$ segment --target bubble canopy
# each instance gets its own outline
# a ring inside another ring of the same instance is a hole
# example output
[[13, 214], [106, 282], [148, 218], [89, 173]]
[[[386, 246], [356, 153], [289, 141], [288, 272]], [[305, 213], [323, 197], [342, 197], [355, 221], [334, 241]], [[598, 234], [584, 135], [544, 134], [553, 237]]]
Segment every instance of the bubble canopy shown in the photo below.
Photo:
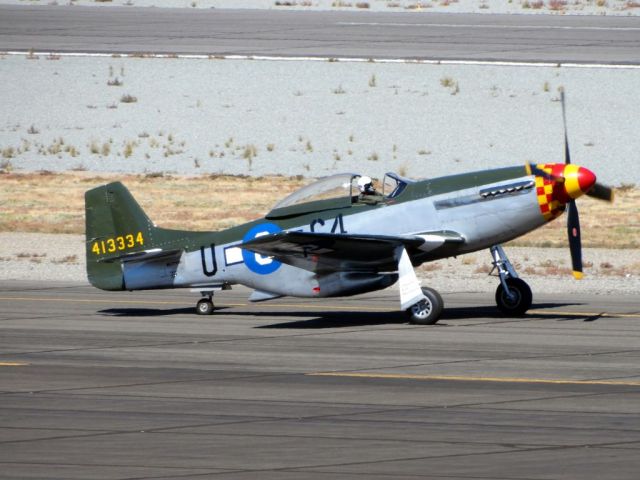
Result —
[[[322, 178], [290, 194], [275, 205], [265, 218], [278, 218], [289, 217], [317, 211], [340, 208], [347, 208], [357, 201], [359, 193], [357, 182], [361, 175], [354, 173], [341, 173]], [[394, 198], [400, 195], [408, 184], [414, 182], [390, 172], [386, 174], [383, 183], [383, 194], [386, 199]]]
[[343, 198], [345, 197], [350, 199], [352, 196], [357, 194], [357, 187], [354, 189], [355, 184], [360, 175], [351, 173], [342, 173], [322, 178], [294, 192], [283, 199], [274, 206], [273, 210], [289, 207], [296, 205], [330, 199]]

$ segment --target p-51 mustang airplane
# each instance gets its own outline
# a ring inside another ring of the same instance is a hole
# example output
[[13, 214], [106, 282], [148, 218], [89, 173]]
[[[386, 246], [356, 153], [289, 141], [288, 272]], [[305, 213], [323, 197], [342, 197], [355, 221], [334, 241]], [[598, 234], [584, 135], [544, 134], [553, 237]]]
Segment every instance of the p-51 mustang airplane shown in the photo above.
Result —
[[196, 308], [198, 314], [211, 314], [214, 309], [212, 299], [215, 291], [228, 289], [234, 284], [243, 284], [254, 289], [249, 301], [264, 301], [282, 296], [313, 297], [348, 296], [385, 288], [399, 281], [400, 309], [408, 312], [412, 323], [435, 324], [443, 310], [443, 300], [435, 289], [420, 287], [413, 267], [426, 262], [489, 248], [500, 280], [495, 296], [498, 308], [508, 315], [523, 315], [533, 303], [531, 289], [518, 276], [500, 244], [522, 235], [556, 218], [568, 208], [568, 233], [574, 275], [580, 279], [582, 272], [579, 219], [575, 199], [584, 194], [611, 201], [612, 190], [597, 183], [593, 172], [570, 163], [565, 120], [565, 163], [531, 164], [415, 181], [390, 173], [386, 174], [381, 195], [366, 195], [358, 190], [359, 174], [341, 174], [324, 178], [293, 193], [278, 203], [264, 218], [219, 232], [193, 232], [160, 228], [155, 226], [123, 185], [116, 182], [89, 190], [85, 193], [87, 274], [92, 285], [103, 290], [136, 290], [170, 288], [189, 288], [202, 294]]

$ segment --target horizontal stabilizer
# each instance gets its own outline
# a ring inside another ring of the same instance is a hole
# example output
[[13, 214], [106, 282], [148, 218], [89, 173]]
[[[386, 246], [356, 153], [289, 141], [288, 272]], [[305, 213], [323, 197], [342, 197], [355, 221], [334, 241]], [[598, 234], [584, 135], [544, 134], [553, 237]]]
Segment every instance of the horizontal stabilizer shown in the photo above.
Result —
[[153, 249], [125, 253], [119, 255], [103, 257], [98, 260], [98, 262], [111, 262], [120, 261], [125, 262], [144, 261], [154, 259], [158, 259], [166, 257], [179, 257], [183, 250], [163, 250], [159, 248], [155, 248]]

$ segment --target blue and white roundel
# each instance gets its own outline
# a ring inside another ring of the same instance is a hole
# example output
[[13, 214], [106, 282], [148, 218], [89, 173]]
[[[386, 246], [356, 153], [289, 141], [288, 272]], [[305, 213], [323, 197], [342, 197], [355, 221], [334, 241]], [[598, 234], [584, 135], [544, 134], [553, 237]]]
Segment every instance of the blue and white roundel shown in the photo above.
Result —
[[[246, 265], [252, 272], [263, 275], [269, 274], [274, 272], [281, 266], [281, 262], [275, 260], [247, 250], [243, 248], [242, 253], [243, 259]], [[251, 228], [243, 238], [243, 242], [247, 242], [255, 238], [266, 235], [276, 233], [281, 231], [281, 228], [274, 224], [270, 223], [264, 223]]]

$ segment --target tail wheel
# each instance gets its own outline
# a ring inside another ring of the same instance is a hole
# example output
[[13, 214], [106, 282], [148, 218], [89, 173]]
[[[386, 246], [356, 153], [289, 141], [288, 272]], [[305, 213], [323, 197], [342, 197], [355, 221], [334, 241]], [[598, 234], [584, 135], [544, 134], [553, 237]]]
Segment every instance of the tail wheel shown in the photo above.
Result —
[[532, 292], [528, 284], [519, 278], [509, 278], [505, 280], [512, 296], [508, 296], [501, 282], [497, 289], [495, 296], [497, 307], [503, 314], [513, 316], [523, 316], [532, 304]]
[[409, 308], [407, 311], [409, 315], [411, 323], [422, 325], [432, 325], [438, 322], [444, 306], [443, 299], [436, 290], [429, 288], [422, 288], [422, 291], [426, 298]]
[[197, 302], [196, 309], [197, 314], [202, 315], [210, 315], [212, 314], [214, 310], [214, 306], [212, 301], [207, 298], [203, 298]]

